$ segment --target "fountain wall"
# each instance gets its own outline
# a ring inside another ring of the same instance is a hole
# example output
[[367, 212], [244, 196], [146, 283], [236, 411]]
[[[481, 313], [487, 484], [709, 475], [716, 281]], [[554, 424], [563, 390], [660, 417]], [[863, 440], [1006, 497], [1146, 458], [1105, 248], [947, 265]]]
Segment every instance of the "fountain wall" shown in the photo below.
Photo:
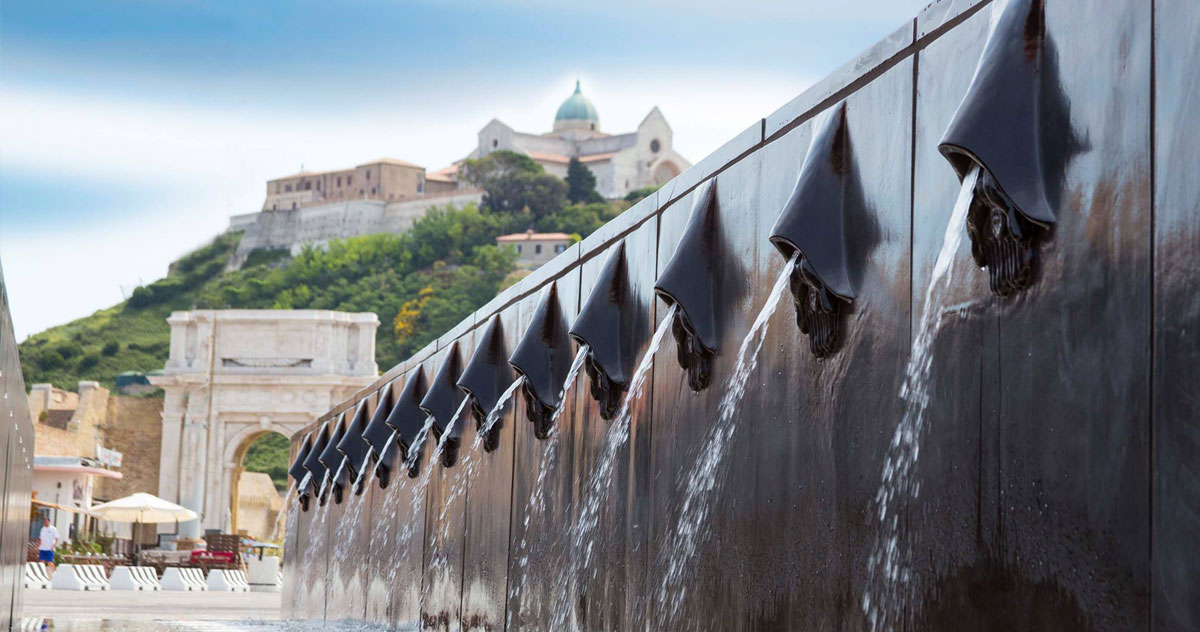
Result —
[[0, 446], [0, 489], [3, 494], [0, 498], [0, 629], [8, 629], [15, 617], [19, 616], [26, 550], [29, 534], [33, 454], [33, 426], [29, 414], [25, 386], [21, 372], [3, 274], [0, 269]]
[[[402, 629], [460, 630], [637, 629], [946, 629], [1180, 630], [1200, 627], [1200, 451], [1199, 346], [1200, 184], [1193, 175], [1200, 146], [1200, 6], [1189, 0], [1046, 0], [1043, 19], [1049, 45], [1037, 84], [1052, 106], [1035, 125], [1045, 145], [1047, 196], [1057, 212], [1031, 288], [997, 297], [963, 237], [932, 315], [922, 313], [960, 183], [938, 146], [969, 88], [989, 34], [1006, 2], [938, 1], [897, 31], [494, 300], [311, 427], [352, 413], [362, 399], [372, 414], [381, 387], [398, 394], [418, 374], [428, 387], [453, 350], [467, 363], [492, 319], [498, 317], [507, 354], [519, 345], [551, 283], [567, 324], [576, 321], [613, 249], [623, 242], [633, 318], [625, 326], [641, 357], [668, 309], [653, 287], [682, 240], [699, 195], [713, 187], [712, 290], [717, 343], [708, 389], [693, 392], [669, 334], [656, 354], [643, 396], [631, 401], [627, 432], [613, 433], [582, 374], [567, 392], [551, 439], [537, 439], [519, 393], [502, 414], [495, 451], [475, 449], [476, 423], [464, 414], [458, 463], [447, 469], [434, 460], [434, 440], [425, 442], [416, 479], [396, 468], [386, 489], [373, 481], [362, 495], [289, 510], [284, 613], [297, 618], [369, 620]], [[841, 323], [839, 348], [827, 357], [815, 358], [788, 294], [770, 316], [744, 395], [728, 420], [719, 415], [742, 344], [787, 262], [769, 240], [817, 134], [845, 106], [844, 246], [853, 298]], [[924, 412], [917, 437], [898, 437], [914, 345], [931, 322]], [[912, 478], [879, 516], [896, 444], [904, 444]], [[879, 551], [895, 550], [901, 566], [887, 570]]]

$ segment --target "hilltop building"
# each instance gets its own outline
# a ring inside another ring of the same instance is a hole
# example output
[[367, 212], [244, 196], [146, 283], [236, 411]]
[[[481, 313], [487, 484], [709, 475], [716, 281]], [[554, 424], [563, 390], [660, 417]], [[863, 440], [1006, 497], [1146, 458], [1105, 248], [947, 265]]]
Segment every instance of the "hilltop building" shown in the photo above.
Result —
[[349, 169], [320, 172], [303, 172], [268, 181], [266, 198], [262, 207], [263, 211], [293, 210], [333, 203], [368, 200], [391, 203], [413, 200], [453, 193], [457, 187], [456, 182], [439, 172], [439, 176], [427, 180], [425, 168], [405, 161], [389, 158], [381, 158]]
[[[231, 217], [227, 231], [244, 232], [229, 267], [239, 268], [254, 250], [286, 250], [295, 255], [304, 244], [321, 245], [329, 240], [379, 233], [403, 234], [433, 206], [458, 206], [481, 202], [483, 193], [457, 181], [457, 164], [428, 173], [423, 166], [392, 158], [382, 158], [349, 168], [317, 172], [304, 171], [268, 181], [261, 211]], [[518, 132], [499, 120], [492, 120], [477, 134], [477, 146], [470, 156], [477, 159], [497, 150], [509, 150], [528, 155], [550, 174], [565, 178], [570, 158], [578, 158], [596, 177], [596, 189], [604, 198], [617, 199], [634, 190], [663, 184], [692, 165], [673, 149], [673, 132], [659, 108], [653, 108], [633, 132], [614, 134], [603, 133], [595, 106], [583, 95], [578, 81], [575, 90], [557, 110], [551, 131], [540, 134]]]
[[556, 113], [551, 132], [539, 134], [519, 132], [495, 118], [478, 133], [478, 145], [471, 157], [478, 158], [498, 150], [509, 150], [525, 154], [543, 166], [548, 173], [565, 178], [568, 163], [572, 157], [577, 158], [596, 176], [597, 190], [606, 199], [622, 198], [631, 191], [649, 186], [660, 186], [692, 165], [672, 148], [673, 132], [662, 113], [657, 107], [653, 108], [633, 132], [614, 134], [602, 133], [596, 107], [583, 95], [578, 80], [574, 93], [564, 101]]

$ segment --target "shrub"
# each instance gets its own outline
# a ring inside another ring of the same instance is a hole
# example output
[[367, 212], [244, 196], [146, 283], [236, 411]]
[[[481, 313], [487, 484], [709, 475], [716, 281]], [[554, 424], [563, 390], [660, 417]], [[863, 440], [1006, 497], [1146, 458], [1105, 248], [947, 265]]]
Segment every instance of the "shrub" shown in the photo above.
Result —
[[72, 341], [62, 343], [56, 347], [56, 351], [62, 360], [68, 360], [83, 353], [82, 347], [79, 343]]
[[120, 343], [116, 341], [109, 341], [104, 344], [101, 353], [105, 356], [113, 356], [119, 351], [120, 347]]
[[80, 359], [78, 366], [79, 370], [85, 371], [95, 367], [100, 362], [100, 355], [94, 351], [86, 354]]

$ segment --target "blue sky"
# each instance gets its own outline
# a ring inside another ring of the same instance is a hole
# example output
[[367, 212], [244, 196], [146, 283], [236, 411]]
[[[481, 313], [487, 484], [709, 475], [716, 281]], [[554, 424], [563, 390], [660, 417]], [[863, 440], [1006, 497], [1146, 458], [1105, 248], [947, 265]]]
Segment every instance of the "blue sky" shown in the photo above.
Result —
[[86, 1], [6, 2], [0, 22], [0, 252], [18, 339], [118, 302], [127, 287], [165, 275], [167, 263], [222, 231], [229, 216], [259, 209], [266, 179], [305, 169], [337, 168], [388, 155], [438, 169], [471, 151], [477, 131], [494, 117], [525, 131], [544, 132], [578, 76], [599, 111], [603, 130], [630, 131], [653, 106], [661, 107], [675, 131], [675, 148], [694, 162], [913, 16], [929, 0], [744, 0], [734, 3], [693, 0], [574, 2], [566, 0], [416, 1], [361, 0], [313, 2], [165, 0]]

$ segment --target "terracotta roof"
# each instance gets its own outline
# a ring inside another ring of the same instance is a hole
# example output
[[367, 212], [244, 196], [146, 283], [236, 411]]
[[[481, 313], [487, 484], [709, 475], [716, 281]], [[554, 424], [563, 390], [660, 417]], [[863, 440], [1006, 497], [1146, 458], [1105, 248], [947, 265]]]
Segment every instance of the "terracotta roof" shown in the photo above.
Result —
[[448, 182], [452, 183], [457, 181], [458, 164], [454, 164], [426, 174], [426, 180], [438, 181], [443, 182]]
[[370, 166], [378, 164], [385, 164], [420, 169], [425, 169], [422, 166], [398, 159], [384, 157], [360, 164], [354, 167], [321, 171], [304, 171], [268, 180], [268, 182], [274, 182], [296, 178], [321, 176], [338, 173], [345, 173], [354, 171], [356, 168]]
[[542, 241], [552, 241], [559, 240], [564, 241], [570, 239], [570, 235], [561, 232], [547, 233], [538, 233], [531, 230], [522, 233], [518, 233], [500, 236], [495, 241], [500, 242], [531, 241], [533, 240]]
[[610, 152], [606, 153], [594, 154], [591, 155], [580, 157], [580, 161], [584, 163], [604, 161], [609, 159], [616, 154], [614, 152]]
[[358, 165], [360, 167], [378, 164], [386, 164], [405, 167], [424, 169], [424, 167], [405, 161], [393, 158], [382, 157], [381, 158]]
[[548, 162], [555, 162], [565, 164], [569, 162], [569, 157], [561, 155], [535, 151], [527, 151], [526, 154], [533, 159]]

